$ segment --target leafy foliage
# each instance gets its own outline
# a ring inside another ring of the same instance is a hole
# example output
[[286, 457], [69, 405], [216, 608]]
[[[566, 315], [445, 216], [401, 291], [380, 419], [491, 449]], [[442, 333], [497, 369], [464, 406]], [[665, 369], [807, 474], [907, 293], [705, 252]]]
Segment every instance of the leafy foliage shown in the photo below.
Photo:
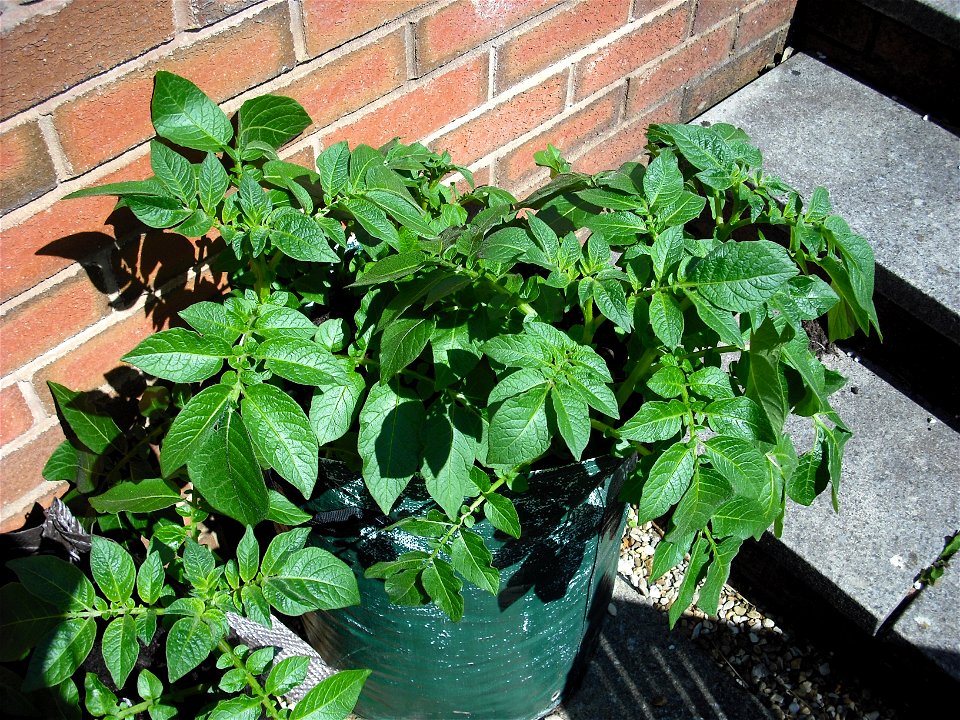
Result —
[[[209, 717], [253, 717], [302, 673], [302, 662], [278, 663], [260, 685], [268, 660], [225, 643], [223, 615], [228, 609], [267, 622], [270, 607], [292, 614], [357, 602], [355, 583], [338, 561], [304, 542], [306, 529], [276, 536], [261, 561], [250, 530], [225, 564], [191, 539], [196, 523], [227, 518], [252, 527], [266, 519], [295, 525], [308, 519], [294, 504], [321, 484], [317, 457], [337, 458], [361, 473], [376, 505], [387, 515], [412, 487], [424, 488], [435, 505], [395, 526], [429, 541], [430, 551], [413, 551], [366, 569], [399, 605], [434, 603], [455, 621], [464, 615], [463, 582], [497, 593], [500, 577], [489, 550], [470, 527], [482, 517], [513, 538], [523, 533], [513, 498], [526, 488], [525, 471], [603, 453], [644, 456], [622, 492], [644, 519], [664, 518], [668, 532], [653, 561], [656, 575], [691, 557], [671, 622], [692, 602], [700, 581], [699, 605], [712, 611], [740, 543], [781, 522], [787, 496], [806, 505], [829, 485], [836, 504], [843, 447], [850, 434], [828, 399], [844, 382], [810, 352], [805, 324], [825, 315], [830, 339], [876, 328], [871, 247], [834, 214], [822, 187], [806, 209], [797, 191], [762, 172], [760, 152], [733, 126], [652, 125], [648, 131], [650, 161], [590, 175], [576, 172], [553, 146], [535, 158], [551, 171], [551, 182], [521, 201], [497, 187], [474, 187], [470, 172], [420, 144], [325, 148], [312, 171], [280, 160], [276, 150], [307, 127], [310, 120], [293, 99], [268, 96], [245, 101], [235, 125], [191, 82], [164, 72], [157, 75], [152, 108], [157, 135], [202, 157], [154, 141], [151, 180], [107, 185], [73, 195], [113, 194], [145, 224], [196, 236], [215, 229], [228, 245], [218, 264], [231, 278], [232, 293], [223, 303], [201, 302], [180, 313], [187, 326], [157, 332], [124, 356], [126, 361], [161, 380], [144, 395], [142, 423], [120, 424], [64, 387], [50, 384], [70, 438], [47, 463], [47, 478], [72, 481], [94, 512], [87, 519], [102, 530], [147, 535], [151, 550], [132, 579], [133, 560], [106, 540], [96, 541], [93, 582], [65, 565], [48, 573], [13, 564], [22, 581], [1, 592], [38, 601], [14, 614], [44, 627], [27, 683], [35, 687], [70, 681], [104, 622], [106, 665], [116, 686], [132, 675], [132, 634], [142, 638], [159, 622], [166, 628], [169, 681], [186, 676], [212, 652], [229, 668], [220, 685], [237, 693]], [[327, 717], [348, 707], [364, 678], [361, 673], [333, 679], [302, 702], [290, 717]], [[86, 702], [100, 714], [120, 716], [113, 693], [96, 677], [85, 683]], [[789, 413], [810, 419], [816, 440], [800, 453], [783, 429]], [[136, 686], [153, 717], [164, 717], [158, 679], [144, 670]], [[452, 172], [467, 178], [468, 190], [443, 182]], [[4, 631], [26, 651], [15, 625]]]

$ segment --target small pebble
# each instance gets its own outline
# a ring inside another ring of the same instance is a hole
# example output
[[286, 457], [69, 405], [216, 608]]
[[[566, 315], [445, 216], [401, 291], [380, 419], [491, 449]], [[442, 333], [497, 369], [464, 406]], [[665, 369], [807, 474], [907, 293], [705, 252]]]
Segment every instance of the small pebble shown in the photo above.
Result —
[[617, 609], [616, 605], [614, 603], [610, 603], [607, 608], [608, 614], [612, 616], [612, 617], [616, 617], [618, 612]]

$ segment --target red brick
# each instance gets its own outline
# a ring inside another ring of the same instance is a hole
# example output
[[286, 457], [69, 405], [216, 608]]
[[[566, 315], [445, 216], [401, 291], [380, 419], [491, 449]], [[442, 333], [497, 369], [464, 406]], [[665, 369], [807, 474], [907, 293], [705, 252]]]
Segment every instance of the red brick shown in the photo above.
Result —
[[546, 148], [548, 143], [560, 149], [566, 157], [614, 124], [623, 103], [623, 88], [617, 88], [603, 96], [586, 107], [572, 114], [553, 127], [511, 151], [497, 161], [497, 183], [509, 189], [518, 189], [530, 183], [536, 175], [541, 175], [547, 171], [536, 166], [533, 159], [533, 154]]
[[415, 27], [417, 42], [417, 64], [419, 73], [425, 73], [501, 34], [552, 6], [559, 4], [562, 0], [457, 0], [451, 4], [420, 20]]
[[627, 116], [632, 117], [659, 103], [666, 96], [676, 91], [695, 78], [705, 75], [720, 65], [728, 56], [735, 36], [737, 22], [734, 16], [724, 24], [701, 36], [693, 38], [678, 52], [663, 59], [660, 63], [636, 76], [630, 78], [627, 105]]
[[680, 98], [678, 93], [643, 116], [619, 129], [615, 133], [574, 160], [573, 165], [574, 169], [581, 172], [594, 173], [604, 170], [615, 169], [625, 162], [642, 159], [647, 140], [645, 130], [652, 123], [676, 122], [679, 120]]
[[[12, 532], [23, 528], [27, 516], [35, 505], [24, 506], [20, 512], [10, 514], [2, 521], [0, 521], [0, 534]], [[41, 497], [34, 500], [35, 503], [40, 505], [44, 509], [49, 508], [55, 498], [61, 497], [66, 493], [70, 486], [64, 482], [50, 483], [44, 481], [44, 485], [51, 489]]]
[[305, 147], [293, 153], [288, 155], [282, 152], [280, 154], [281, 158], [288, 162], [312, 169], [316, 167], [315, 162], [315, 155], [312, 147]]
[[42, 470], [47, 460], [54, 450], [65, 438], [59, 426], [54, 426], [26, 445], [0, 459], [0, 516], [6, 517], [11, 514], [11, 509], [21, 504], [24, 496], [35, 492], [38, 486], [48, 484], [51, 489], [59, 487], [42, 479]]
[[306, 38], [307, 53], [313, 57], [345, 43], [383, 25], [418, 7], [428, 4], [432, 0], [303, 0], [302, 7]]
[[13, 309], [0, 318], [0, 346], [3, 350], [0, 360], [0, 375], [6, 375], [104, 317], [109, 311], [109, 304], [105, 296], [94, 286], [86, 275], [81, 273]]
[[547, 120], [561, 113], [564, 107], [567, 82], [567, 72], [562, 72], [545, 80], [539, 85], [519, 93], [432, 142], [431, 146], [438, 151], [448, 150], [456, 163], [468, 165], [518, 137], [534, 129]]
[[171, 56], [95, 89], [59, 107], [52, 116], [63, 148], [75, 172], [79, 173], [94, 167], [151, 137], [150, 106], [154, 76], [157, 71], [164, 70], [186, 77], [196, 84], [215, 101], [221, 102], [273, 77], [294, 64], [287, 6], [283, 4], [271, 7], [237, 26], [177, 51]]
[[655, 16], [643, 22], [637, 29], [578, 62], [576, 66], [575, 99], [580, 100], [625, 77], [638, 68], [681, 44], [686, 35], [692, 3], [688, 2], [664, 14]]
[[33, 416], [19, 387], [12, 385], [0, 391], [0, 445], [4, 445], [25, 432], [33, 425]]
[[612, 32], [626, 23], [629, 10], [629, 2], [625, 0], [583, 0], [575, 5], [508, 41], [497, 49], [497, 66], [495, 80], [498, 92], [553, 64], [562, 58]]
[[143, 53], [169, 39], [174, 34], [172, 0], [141, 0], [134, 10], [126, 0], [74, 0], [52, 14], [37, 14], [5, 30], [0, 38], [3, 73], [3, 91], [0, 95], [0, 119], [6, 118]]
[[36, 198], [56, 185], [55, 171], [37, 122], [31, 122], [19, 126], [7, 132], [0, 134], [0, 212], [6, 212]]
[[697, 5], [693, 29], [693, 34], [698, 34], [729, 18], [737, 16], [741, 8], [747, 0], [699, 0]]
[[739, 50], [747, 47], [777, 29], [788, 26], [793, 16], [797, 0], [759, 0], [742, 11], [736, 43], [735, 50]]
[[[50, 208], [35, 215], [19, 225], [5, 230], [3, 234], [3, 252], [0, 258], [0, 303], [28, 289], [78, 260], [82, 260], [138, 227], [128, 215], [118, 214], [110, 218], [116, 199], [108, 196], [58, 202]], [[101, 179], [97, 184], [126, 180], [143, 179], [151, 174], [148, 157], [144, 157]], [[108, 219], [117, 221], [112, 228], [104, 226]]]
[[773, 35], [756, 47], [728, 61], [723, 67], [696, 83], [692, 83], [686, 88], [680, 118], [685, 122], [701, 114], [720, 101], [756, 78], [766, 66], [773, 62], [775, 55], [780, 48], [780, 36]]
[[291, 96], [301, 103], [314, 122], [311, 128], [322, 127], [386, 94], [401, 85], [405, 81], [406, 67], [404, 30], [400, 29], [374, 42], [353, 51], [316, 69], [308, 75], [280, 89], [278, 93]]
[[424, 85], [403, 95], [366, 115], [322, 137], [322, 142], [325, 147], [340, 140], [346, 140], [353, 146], [364, 143], [377, 147], [395, 137], [407, 143], [419, 140], [479, 106], [486, 100], [488, 88], [488, 54], [483, 54], [457, 68], [432, 78]]
[[264, 0], [190, 0], [188, 7], [190, 16], [188, 27], [192, 28], [205, 27]]

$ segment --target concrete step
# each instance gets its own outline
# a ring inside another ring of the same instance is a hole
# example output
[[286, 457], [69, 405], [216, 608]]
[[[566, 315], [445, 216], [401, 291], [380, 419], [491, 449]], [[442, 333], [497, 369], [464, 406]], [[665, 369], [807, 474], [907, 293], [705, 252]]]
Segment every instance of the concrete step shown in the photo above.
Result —
[[877, 258], [877, 289], [956, 344], [960, 344], [960, 255], [957, 251], [957, 239], [960, 235], [960, 139], [899, 104], [813, 58], [800, 53], [708, 111], [693, 122], [726, 122], [743, 127], [763, 152], [765, 170], [780, 177], [808, 196], [818, 184], [830, 189], [835, 211], [849, 221], [852, 228], [870, 241]]
[[[960, 561], [949, 567], [940, 584], [915, 592], [913, 585], [920, 571], [937, 559], [946, 538], [960, 529], [960, 434], [880, 376], [891, 377], [885, 368], [868, 367], [837, 351], [823, 361], [850, 379], [834, 403], [855, 434], [846, 449], [840, 513], [834, 515], [828, 497], [820, 497], [812, 508], [789, 508], [782, 538], [765, 537], [758, 547], [767, 580], [799, 578], [808, 590], [869, 634], [880, 634], [877, 647], [893, 652], [897, 642], [910, 645], [960, 682], [960, 624], [957, 620]], [[923, 332], [954, 348], [960, 341], [960, 200], [960, 139], [911, 111], [812, 58], [799, 54], [708, 111], [694, 122], [727, 122], [744, 128], [763, 153], [766, 168], [808, 196], [818, 184], [829, 188], [835, 211], [872, 244], [877, 257], [877, 292], [932, 329]], [[915, 321], [898, 324], [884, 341], [925, 353]], [[955, 368], [939, 367], [938, 358], [928, 356], [929, 366], [949, 384]], [[948, 419], [955, 428], [957, 408], [951, 408]]]

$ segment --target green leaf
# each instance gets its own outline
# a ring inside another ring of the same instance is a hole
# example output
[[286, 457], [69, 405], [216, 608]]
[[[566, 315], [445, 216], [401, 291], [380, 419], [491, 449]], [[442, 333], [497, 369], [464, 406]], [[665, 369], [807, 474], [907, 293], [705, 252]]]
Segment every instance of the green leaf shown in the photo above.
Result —
[[292, 656], [279, 661], [271, 670], [265, 683], [266, 692], [275, 696], [282, 696], [302, 683], [306, 676], [310, 663], [310, 658], [303, 656]]
[[85, 708], [94, 716], [98, 717], [108, 715], [114, 716], [121, 710], [116, 696], [95, 674], [88, 672], [85, 677], [84, 686], [85, 695], [84, 702]]
[[316, 328], [308, 317], [301, 312], [287, 307], [275, 306], [269, 306], [261, 312], [254, 325], [255, 331], [265, 338], [276, 338], [280, 337], [297, 338], [308, 340], [312, 338], [316, 332]]
[[86, 197], [110, 195], [122, 197], [136, 195], [158, 196], [164, 193], [164, 186], [158, 178], [150, 178], [146, 180], [115, 182], [83, 189], [69, 193], [63, 199], [77, 199]]
[[290, 714], [290, 720], [344, 720], [354, 708], [365, 681], [370, 674], [371, 670], [345, 670], [323, 680], [307, 693], [296, 705]]
[[203, 301], [194, 304], [178, 313], [181, 317], [203, 336], [211, 336], [230, 344], [240, 337], [246, 329], [245, 320], [231, 307], [218, 303]]
[[424, 570], [421, 577], [423, 586], [430, 597], [439, 608], [448, 615], [453, 622], [458, 622], [463, 617], [464, 601], [461, 591], [462, 583], [455, 575], [453, 570], [448, 563], [438, 558]]
[[607, 278], [593, 283], [593, 298], [596, 302], [598, 308], [603, 315], [614, 322], [617, 326], [628, 332], [633, 328], [633, 316], [628, 308], [626, 295], [623, 286], [620, 281], [614, 278]]
[[[262, 709], [261, 700], [246, 695], [219, 701], [205, 720], [259, 720], [262, 716]], [[247, 685], [244, 681], [243, 686]], [[154, 718], [150, 720], [159, 720]]]
[[840, 428], [829, 428], [818, 422], [821, 427], [828, 461], [828, 468], [832, 492], [832, 504], [835, 512], [839, 512], [839, 489], [841, 477], [842, 458], [845, 444], [853, 434]]
[[336, 609], [359, 603], [360, 598], [356, 579], [352, 571], [345, 563], [328, 552], [316, 547], [307, 547], [289, 554], [277, 568], [263, 567], [262, 591], [268, 602], [283, 614], [298, 616], [309, 611]]
[[588, 404], [568, 385], [557, 385], [550, 388], [551, 407], [560, 433], [574, 458], [579, 461], [590, 439], [591, 429]]
[[271, 220], [269, 237], [274, 246], [288, 256], [296, 260], [307, 262], [319, 262], [339, 264], [342, 260], [330, 247], [326, 235], [320, 225], [312, 218], [296, 209], [287, 207], [278, 209]]
[[101, 454], [121, 435], [120, 429], [110, 416], [97, 414], [86, 397], [81, 393], [72, 391], [62, 385], [49, 381], [47, 383], [58, 409], [69, 427], [84, 446], [94, 453]]
[[706, 414], [710, 428], [719, 434], [731, 436], [754, 442], [776, 443], [776, 438], [763, 409], [748, 397], [742, 396], [717, 400], [707, 405], [703, 412]]
[[684, 294], [693, 304], [698, 315], [705, 325], [715, 332], [722, 341], [733, 347], [744, 347], [742, 336], [736, 320], [730, 311], [719, 309], [715, 307], [699, 294], [688, 289], [684, 289]]
[[653, 558], [651, 574], [649, 582], [654, 582], [680, 563], [691, 546], [694, 536], [693, 532], [687, 536], [676, 538], [672, 541], [664, 539], [657, 544]]
[[650, 301], [649, 315], [652, 328], [657, 337], [668, 347], [672, 350], [677, 348], [681, 344], [684, 327], [683, 313], [679, 304], [672, 295], [661, 292], [656, 292], [651, 296]]
[[307, 416], [298, 404], [286, 393], [275, 386], [265, 383], [246, 387], [241, 405], [243, 420], [259, 453], [279, 475], [298, 488], [305, 498], [309, 498], [316, 482], [318, 473], [318, 443]]
[[797, 275], [799, 271], [784, 248], [769, 241], [760, 240], [756, 241], [728, 242], [715, 249], [693, 266], [689, 279], [700, 294], [716, 306], [727, 310], [739, 312], [747, 311], [776, 294], [792, 276]]
[[90, 565], [93, 576], [103, 593], [109, 600], [120, 603], [124, 602], [130, 599], [132, 595], [136, 577], [135, 565], [131, 556], [117, 543], [101, 536], [93, 536], [90, 557]]
[[760, 534], [770, 525], [770, 521], [762, 505], [756, 500], [745, 497], [735, 497], [725, 503], [715, 512], [711, 522], [715, 537], [734, 537], [743, 539]]
[[619, 418], [619, 408], [613, 393], [604, 381], [598, 378], [594, 370], [581, 367], [575, 367], [563, 376], [562, 382], [567, 384], [589, 405], [604, 414], [615, 419]]
[[152, 551], [148, 553], [145, 560], [139, 569], [136, 580], [137, 592], [144, 604], [149, 605], [155, 604], [162, 593], [165, 576], [163, 564], [160, 554]]
[[397, 229], [382, 209], [373, 203], [360, 197], [351, 197], [346, 200], [345, 205], [347, 210], [367, 233], [377, 239], [384, 241], [394, 248], [399, 248], [400, 240]]
[[123, 687], [139, 656], [140, 648], [137, 638], [136, 621], [132, 615], [123, 615], [112, 620], [104, 629], [101, 645], [103, 659], [117, 689]]
[[658, 226], [663, 228], [680, 227], [700, 216], [706, 204], [706, 199], [693, 193], [683, 191], [677, 200], [659, 207], [656, 211], [656, 219]]
[[357, 287], [378, 284], [403, 278], [417, 271], [426, 264], [427, 257], [423, 252], [416, 250], [389, 255], [381, 260], [370, 263], [365, 266], [363, 274], [353, 283], [347, 287]]
[[682, 443], [676, 443], [662, 453], [650, 469], [643, 487], [641, 499], [637, 508], [637, 514], [641, 523], [658, 518], [680, 499], [686, 490], [693, 474], [696, 455], [694, 449]]
[[261, 565], [261, 571], [265, 576], [277, 573], [288, 556], [297, 551], [304, 548], [310, 533], [310, 528], [301, 527], [277, 535], [271, 540], [263, 557]]
[[268, 507], [267, 519], [278, 524], [288, 526], [295, 526], [303, 523], [311, 519], [311, 515], [301, 510], [295, 505], [278, 492], [274, 490], [269, 490]]
[[767, 320], [752, 334], [748, 353], [749, 367], [745, 395], [762, 407], [774, 434], [778, 434], [782, 431], [788, 411], [788, 393], [787, 382], [780, 361], [780, 352], [783, 342], [771, 322]]
[[80, 464], [79, 451], [73, 446], [69, 440], [65, 440], [53, 451], [42, 469], [41, 474], [44, 479], [50, 481], [68, 481], [75, 482], [77, 478]]
[[121, 359], [157, 377], [178, 382], [188, 383], [202, 381], [216, 374], [223, 367], [223, 359], [231, 355], [231, 346], [226, 342], [214, 337], [203, 337], [191, 331], [181, 328], [174, 328], [156, 333], [146, 338]]
[[397, 373], [409, 365], [421, 354], [434, 331], [437, 322], [432, 318], [401, 318], [388, 326], [384, 331], [382, 336], [380, 354], [380, 383], [387, 382]]
[[732, 560], [736, 555], [742, 543], [741, 538], [728, 538], [718, 544], [714, 552], [714, 557], [708, 568], [706, 579], [701, 589], [697, 603], [701, 610], [710, 616], [718, 614], [719, 597], [724, 585], [729, 577]]
[[695, 167], [701, 170], [717, 170], [734, 171], [736, 155], [719, 134], [710, 129], [693, 125], [682, 125], [676, 124], [659, 126], [669, 128], [669, 133], [681, 154]]
[[428, 220], [424, 215], [422, 211], [401, 195], [390, 190], [380, 189], [369, 189], [364, 196], [390, 215], [399, 223], [413, 231], [418, 235], [425, 238], [434, 238], [437, 234], [431, 227]]
[[267, 94], [246, 100], [238, 111], [238, 145], [242, 148], [253, 142], [262, 142], [274, 148], [278, 148], [298, 135], [312, 123], [303, 106], [291, 98]]
[[521, 534], [521, 527], [519, 517], [515, 505], [509, 498], [494, 492], [491, 492], [485, 495], [484, 514], [488, 521], [497, 529], [515, 538], [519, 538]]
[[183, 677], [205, 660], [216, 647], [221, 637], [201, 616], [189, 616], [178, 619], [169, 630], [166, 641], [166, 658], [168, 669], [168, 678], [171, 683]]
[[549, 389], [548, 385], [540, 385], [519, 395], [508, 398], [494, 413], [490, 424], [487, 463], [493, 466], [506, 466], [515, 467], [532, 461], [544, 453], [549, 448], [550, 436], [546, 411], [546, 402]]
[[234, 388], [227, 385], [217, 384], [205, 389], [190, 399], [170, 426], [161, 448], [160, 461], [161, 469], [165, 477], [169, 477], [190, 459], [196, 457], [198, 450], [228, 411]]
[[671, 204], [678, 200], [683, 192], [684, 180], [679, 168], [676, 156], [671, 152], [661, 152], [648, 166], [642, 180], [643, 191], [649, 204], [654, 208]]
[[431, 407], [421, 433], [424, 443], [424, 455], [421, 470], [428, 492], [450, 518], [458, 517], [460, 508], [469, 486], [469, 473], [475, 462], [477, 445], [482, 434], [480, 418], [473, 412], [455, 405], [445, 406], [435, 402]]
[[317, 159], [317, 165], [320, 172], [320, 181], [323, 188], [330, 197], [335, 197], [346, 191], [349, 179], [349, 159], [350, 155], [347, 143], [344, 140], [325, 149]]
[[244, 524], [255, 525], [266, 516], [268, 505], [267, 491], [251, 438], [239, 414], [231, 408], [220, 421], [218, 426], [206, 437], [195, 453], [188, 460], [188, 471], [195, 488], [212, 507]]
[[527, 334], [516, 334], [514, 335], [501, 335], [486, 342], [482, 346], [483, 353], [493, 360], [509, 367], [532, 368], [541, 368], [546, 366], [551, 362], [550, 354], [542, 340], [538, 337]]
[[647, 387], [652, 391], [658, 395], [665, 398], [674, 398], [681, 395], [686, 382], [685, 376], [682, 370], [675, 366], [668, 365], [661, 368], [651, 376], [647, 383]]
[[677, 595], [668, 612], [668, 620], [672, 630], [683, 611], [691, 605], [696, 588], [702, 574], [703, 569], [709, 558], [707, 540], [701, 536], [694, 544], [690, 551], [690, 560], [685, 574]]
[[366, 387], [365, 378], [354, 372], [349, 372], [342, 384], [324, 385], [313, 395], [308, 417], [318, 442], [321, 447], [342, 437], [352, 425], [358, 403]]
[[625, 194], [609, 190], [589, 188], [575, 193], [576, 196], [594, 205], [615, 210], [636, 210], [644, 207], [644, 201], [636, 196], [636, 189], [631, 186], [630, 194]]
[[213, 225], [214, 219], [201, 209], [198, 209], [193, 211], [189, 217], [181, 223], [173, 228], [175, 232], [190, 238], [200, 237], [209, 232]]
[[197, 178], [189, 161], [185, 158], [155, 139], [150, 141], [150, 157], [152, 170], [167, 190], [183, 202], [188, 204], [197, 195]]
[[643, 404], [638, 412], [619, 429], [620, 438], [646, 443], [670, 439], [678, 433], [682, 426], [682, 419], [687, 415], [689, 411], [686, 405], [678, 400], [668, 401], [649, 401]]
[[520, 394], [549, 381], [540, 368], [523, 368], [503, 377], [493, 388], [488, 395], [487, 404], [491, 405], [501, 402], [509, 397]]
[[79, 569], [56, 557], [49, 555], [37, 555], [29, 557], [14, 559], [7, 562], [7, 566], [14, 571], [25, 589], [38, 599], [62, 611], [80, 611], [92, 609], [94, 605], [95, 592], [93, 584]]
[[724, 435], [717, 435], [703, 443], [703, 449], [713, 466], [730, 484], [738, 496], [757, 499], [766, 481], [766, 464], [762, 453], [750, 442], [741, 438]]
[[656, 277], [661, 280], [673, 266], [680, 262], [683, 256], [683, 227], [675, 226], [660, 232], [650, 249], [650, 255]]
[[198, 177], [198, 190], [200, 202], [203, 208], [209, 212], [214, 213], [223, 199], [230, 185], [229, 177], [222, 163], [211, 151], [205, 157], [200, 166]]
[[[265, 219], [271, 207], [270, 199], [261, 186], [259, 181], [250, 170], [244, 170], [240, 178], [237, 195], [240, 206], [247, 221], [252, 225], [257, 225]], [[255, 250], [255, 254], [259, 254], [262, 248]]]
[[491, 262], [507, 264], [515, 260], [536, 247], [524, 228], [520, 227], [506, 227], [490, 234], [483, 239], [480, 251], [480, 257]]
[[267, 628], [272, 628], [272, 619], [270, 611], [270, 607], [260, 587], [252, 584], [242, 586], [241, 597], [244, 613], [248, 618]]
[[375, 384], [370, 390], [359, 417], [358, 450], [363, 460], [363, 476], [368, 489], [384, 513], [389, 513], [392, 506], [419, 468], [420, 460], [419, 429], [425, 419], [425, 410], [421, 399], [412, 389], [392, 384]]
[[248, 526], [241, 540], [237, 546], [237, 559], [240, 576], [244, 583], [252, 581], [259, 569], [260, 561], [260, 548], [252, 527]]
[[30, 658], [22, 689], [27, 692], [44, 687], [52, 687], [70, 678], [88, 656], [94, 644], [96, 636], [96, 621], [91, 618], [76, 618], [65, 620], [57, 625], [41, 638]]
[[198, 87], [188, 80], [165, 71], [158, 71], [154, 78], [154, 89], [151, 106], [151, 117], [157, 134], [183, 147], [204, 151], [221, 152], [233, 137], [233, 130], [228, 118]]
[[327, 386], [346, 381], [349, 373], [339, 361], [323, 346], [315, 342], [297, 337], [275, 337], [265, 341], [256, 348], [255, 356], [259, 359], [263, 359], [267, 369], [283, 378], [299, 384], [310, 386]]
[[9, 662], [19, 660], [47, 632], [62, 619], [63, 613], [35, 595], [28, 592], [21, 584], [12, 582], [0, 587], [0, 608], [3, 612], [0, 616], [0, 662]]
[[644, 220], [632, 212], [624, 211], [616, 211], [608, 213], [587, 215], [584, 223], [591, 231], [600, 235], [611, 245], [619, 246], [632, 244], [637, 242], [639, 234], [646, 233], [648, 229]]
[[687, 536], [700, 530], [705, 527], [715, 511], [725, 502], [733, 496], [731, 485], [714, 469], [697, 465], [690, 486], [677, 505], [672, 518], [672, 527], [669, 537], [675, 538]]
[[481, 536], [469, 530], [461, 529], [460, 533], [455, 537], [451, 545], [450, 556], [454, 569], [469, 581], [496, 596], [499, 591], [500, 578], [499, 573], [491, 564], [492, 560], [492, 555]]
[[142, 223], [152, 228], [162, 229], [174, 226], [190, 218], [194, 211], [188, 207], [183, 207], [181, 201], [173, 197], [161, 196], [142, 196], [138, 195], [125, 198], [124, 203]]

